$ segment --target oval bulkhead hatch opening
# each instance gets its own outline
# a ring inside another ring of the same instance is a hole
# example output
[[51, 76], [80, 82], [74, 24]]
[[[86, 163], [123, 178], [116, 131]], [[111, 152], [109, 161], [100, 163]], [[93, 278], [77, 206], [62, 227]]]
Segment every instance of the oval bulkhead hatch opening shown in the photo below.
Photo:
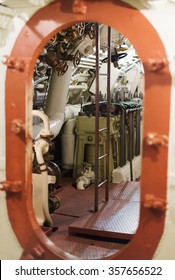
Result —
[[[159, 46], [159, 53], [166, 57], [163, 45], [155, 30], [143, 15], [137, 10], [119, 2], [103, 1], [98, 2], [86, 1], [87, 11], [82, 16], [72, 11], [71, 3], [67, 3], [66, 10], [62, 9], [63, 1], [57, 1], [38, 11], [26, 24], [17, 39], [11, 55], [24, 57], [27, 66], [21, 71], [7, 69], [6, 89], [7, 135], [6, 141], [7, 151], [7, 180], [12, 181], [20, 178], [22, 189], [18, 200], [14, 200], [12, 194], [8, 194], [7, 202], [10, 220], [14, 231], [24, 251], [21, 259], [30, 259], [36, 248], [40, 248], [40, 259], [140, 259], [151, 258], [162, 235], [165, 217], [163, 208], [154, 209], [154, 197], [166, 197], [166, 169], [158, 177], [154, 175], [167, 163], [167, 149], [153, 149], [157, 144], [156, 135], [167, 134], [169, 113], [164, 114], [164, 122], [160, 125], [160, 117], [153, 104], [159, 97], [159, 105], [164, 104], [165, 93], [168, 97], [170, 87], [162, 88], [163, 76], [170, 85], [169, 68], [165, 66], [160, 77], [154, 69], [154, 65], [148, 62], [151, 57], [159, 56], [153, 46]], [[9, 125], [15, 118], [22, 120], [26, 125], [25, 133], [14, 133]], [[71, 248], [71, 244], [79, 246], [81, 241], [82, 255]], [[100, 13], [94, 13], [94, 6], [99, 10], [105, 10], [105, 24]], [[141, 41], [139, 25], [143, 27], [142, 32], [151, 34]], [[12, 95], [11, 87], [12, 83], [20, 95]], [[12, 113], [10, 104], [19, 109]], [[150, 49], [144, 47], [150, 45], [153, 39], [155, 43]], [[11, 162], [15, 162], [15, 169], [11, 168]], [[151, 238], [154, 230], [155, 240]], [[65, 239], [69, 236], [70, 244]], [[37, 35], [34, 27], [37, 26]], [[21, 159], [19, 164], [17, 157]], [[88, 251], [84, 250], [88, 245]]]

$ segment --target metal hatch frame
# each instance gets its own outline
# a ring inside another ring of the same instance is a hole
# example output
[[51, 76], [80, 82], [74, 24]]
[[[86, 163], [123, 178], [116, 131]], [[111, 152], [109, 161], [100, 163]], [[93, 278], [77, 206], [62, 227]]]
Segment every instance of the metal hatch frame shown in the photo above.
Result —
[[6, 196], [9, 219], [14, 232], [23, 249], [22, 259], [76, 259], [76, 257], [68, 254], [55, 246], [43, 233], [36, 221], [32, 207], [32, 157], [31, 153], [32, 145], [31, 135], [32, 79], [34, 66], [39, 53], [49, 39], [58, 31], [71, 25], [75, 22], [88, 21], [103, 23], [114, 28], [126, 36], [133, 44], [144, 66], [146, 83], [145, 88], [142, 167], [141, 186], [140, 220], [138, 228], [132, 240], [120, 253], [112, 255], [109, 259], [151, 259], [158, 245], [163, 232], [165, 219], [166, 207], [167, 161], [167, 136], [169, 132], [169, 118], [171, 77], [168, 64], [164, 63], [166, 56], [164, 46], [154, 28], [144, 16], [136, 9], [119, 1], [92, 0], [80, 1], [83, 6], [72, 8], [73, 1], [58, 0], [39, 10], [31, 17], [22, 30], [17, 39], [7, 63], [6, 90], [6, 170], [7, 177]]

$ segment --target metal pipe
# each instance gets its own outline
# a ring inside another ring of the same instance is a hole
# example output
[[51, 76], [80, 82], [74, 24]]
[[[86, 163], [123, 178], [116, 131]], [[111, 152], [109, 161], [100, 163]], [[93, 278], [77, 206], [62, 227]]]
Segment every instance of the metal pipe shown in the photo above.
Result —
[[125, 113], [125, 109], [122, 108], [121, 111], [121, 121], [120, 136], [121, 134], [120, 139], [120, 144], [121, 148], [120, 151], [121, 149], [120, 156], [120, 165], [121, 167], [125, 165], [126, 163], [126, 133], [125, 120], [126, 116]]
[[129, 124], [128, 122], [129, 128], [128, 130], [129, 134], [129, 154], [130, 170], [130, 178], [132, 182], [133, 180], [133, 170], [132, 161], [133, 147], [133, 143], [132, 138], [133, 140], [132, 136], [133, 138], [132, 127], [133, 127], [132, 124], [132, 115], [131, 111], [129, 111], [128, 118]]
[[138, 107], [140, 108], [127, 109], [126, 112], [127, 114], [128, 112], [141, 111], [142, 109], [142, 107]]
[[87, 90], [87, 84], [86, 83], [82, 83], [78, 85], [69, 85], [69, 90], [79, 89], [83, 89], [81, 90], [85, 91]]
[[141, 122], [140, 112], [138, 109], [136, 112], [136, 150], [135, 154], [137, 157], [140, 153], [140, 140], [141, 134], [140, 136], [141, 132], [141, 125], [140, 121]]
[[79, 64], [77, 67], [80, 68], [84, 68], [91, 69], [95, 70], [95, 64], [94, 67], [86, 65]]
[[132, 140], [132, 160], [134, 157], [135, 152], [134, 141], [134, 136], [135, 132], [134, 125], [134, 116], [135, 112], [132, 112], [131, 117], [131, 127], [132, 125], [131, 129], [132, 135], [131, 134]]
[[[50, 128], [53, 133], [53, 138], [55, 138], [59, 133], [61, 129], [64, 122], [65, 106], [66, 108], [67, 98], [67, 94], [69, 89], [69, 85], [71, 78], [72, 68], [72, 64], [70, 61], [69, 66], [67, 71], [63, 76], [57, 77], [57, 73], [53, 72], [51, 80], [49, 92], [46, 103], [45, 113], [49, 118], [50, 124]], [[42, 128], [43, 129], [42, 124], [34, 125], [33, 128], [33, 139], [38, 139], [41, 132]]]
[[[32, 110], [32, 114], [33, 116], [37, 116], [42, 119], [43, 123], [42, 131], [41, 128], [39, 129], [38, 136], [42, 133], [42, 134], [47, 135], [51, 135], [52, 133], [50, 129], [50, 124], [48, 116], [42, 111], [36, 110]], [[37, 128], [39, 127], [38, 125]]]
[[104, 158], [108, 156], [107, 152], [106, 154], [105, 154], [101, 156], [99, 156], [98, 160], [104, 159]]
[[95, 68], [95, 62], [81, 61], [80, 65], [94, 66]]
[[[53, 224], [53, 222], [49, 213], [48, 198], [48, 176], [47, 167], [43, 157], [43, 155], [47, 153], [49, 149], [49, 145], [48, 142], [43, 139], [39, 139], [39, 140], [35, 142], [34, 147], [37, 161], [40, 167], [41, 172], [42, 184], [43, 182], [42, 191], [42, 205], [43, 211], [47, 222], [51, 227]], [[33, 184], [35, 187], [34, 181]], [[37, 216], [37, 213], [36, 214]]]
[[117, 151], [116, 142], [114, 136], [112, 136], [111, 142], [112, 148], [113, 160], [114, 166], [114, 170], [117, 166]]
[[36, 85], [48, 79], [49, 77], [48, 76], [44, 76], [44, 77], [39, 78], [34, 81], [34, 85]]

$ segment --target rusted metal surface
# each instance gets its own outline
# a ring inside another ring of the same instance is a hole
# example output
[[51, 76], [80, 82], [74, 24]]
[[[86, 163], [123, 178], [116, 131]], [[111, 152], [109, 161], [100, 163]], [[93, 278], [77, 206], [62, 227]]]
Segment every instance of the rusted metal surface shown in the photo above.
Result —
[[[7, 181], [14, 181], [18, 180], [22, 182], [22, 194], [20, 198], [16, 200], [10, 192], [7, 195], [7, 202], [9, 217], [13, 229], [19, 241], [25, 252], [39, 244], [45, 249], [44, 259], [58, 259], [77, 258], [67, 254], [49, 242], [37, 223], [32, 208], [32, 186], [31, 179], [32, 167], [31, 152], [32, 148], [31, 139], [31, 118], [32, 96], [32, 84], [33, 70], [37, 57], [44, 46], [51, 37], [57, 32], [75, 22], [86, 21], [104, 22], [123, 33], [133, 44], [144, 66], [146, 83], [145, 84], [144, 115], [144, 123], [143, 140], [151, 130], [160, 135], [168, 135], [169, 127], [169, 112], [171, 79], [168, 64], [165, 64], [161, 71], [161, 75], [156, 71], [150, 71], [149, 66], [149, 59], [154, 58], [155, 60], [166, 58], [165, 48], [156, 31], [148, 21], [139, 11], [124, 4], [119, 1], [84, 1], [88, 11], [84, 14], [76, 14], [72, 13], [72, 1], [58, 0], [41, 9], [32, 16], [24, 27], [17, 39], [11, 54], [12, 57], [20, 57], [28, 59], [22, 71], [17, 71], [12, 67], [8, 67], [6, 79], [6, 167]], [[145, 195], [149, 193], [166, 200], [167, 168], [167, 147], [160, 149], [159, 153], [150, 147], [144, 141], [143, 146], [143, 151], [141, 185], [141, 204], [140, 221], [138, 229], [128, 246], [122, 251], [109, 257], [111, 259], [151, 259], [159, 243], [164, 227], [165, 214], [159, 215], [153, 214], [149, 209], [144, 207], [144, 202]], [[14, 119], [20, 119], [22, 123], [26, 123], [26, 133], [20, 137], [11, 130], [11, 124]]]

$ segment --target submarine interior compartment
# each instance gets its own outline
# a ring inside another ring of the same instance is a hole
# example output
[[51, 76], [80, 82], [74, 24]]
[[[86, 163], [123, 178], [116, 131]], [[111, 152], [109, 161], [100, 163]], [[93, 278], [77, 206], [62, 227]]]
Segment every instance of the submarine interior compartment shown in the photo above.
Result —
[[[123, 247], [131, 239], [137, 228], [139, 217], [139, 180], [141, 173], [141, 140], [144, 87], [144, 71], [143, 66], [134, 48], [126, 37], [108, 26], [94, 22], [78, 22], [54, 35], [42, 50], [36, 62], [33, 78], [33, 106], [32, 110], [33, 120], [33, 205], [37, 221], [52, 241], [65, 251], [83, 258], [97, 258], [107, 256]], [[90, 247], [92, 251], [89, 255]]]

